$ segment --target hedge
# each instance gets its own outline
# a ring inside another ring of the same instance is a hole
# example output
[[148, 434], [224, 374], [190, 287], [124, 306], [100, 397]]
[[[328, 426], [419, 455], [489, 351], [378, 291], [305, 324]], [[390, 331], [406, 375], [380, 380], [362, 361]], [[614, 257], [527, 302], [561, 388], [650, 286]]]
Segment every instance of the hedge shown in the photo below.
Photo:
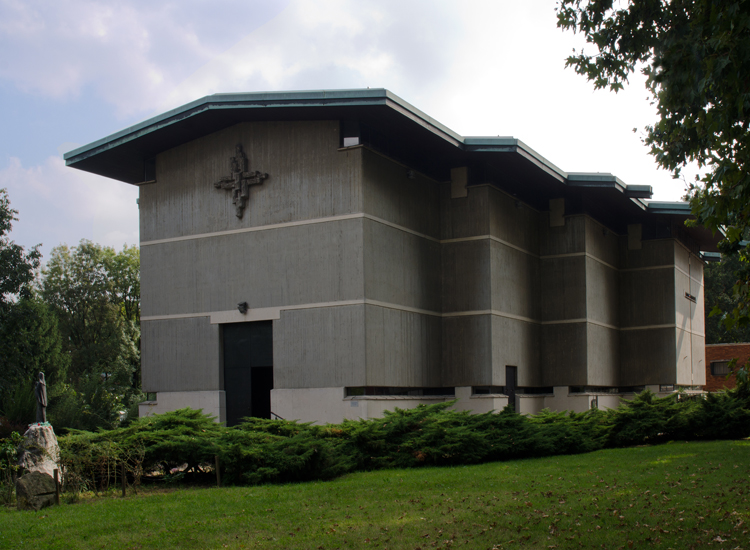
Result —
[[238, 426], [225, 428], [200, 411], [185, 409], [138, 419], [125, 428], [96, 432], [73, 432], [59, 438], [67, 491], [100, 490], [117, 481], [118, 464], [126, 463], [129, 481], [138, 483], [142, 474], [157, 474], [167, 481], [186, 475], [210, 475], [218, 455], [224, 482], [239, 485], [332, 479], [348, 472], [392, 468], [458, 465], [564, 454], [584, 453], [606, 448], [659, 443], [672, 440], [738, 439], [750, 436], [750, 399], [746, 392], [734, 391], [710, 394], [703, 399], [685, 399], [679, 394], [661, 398], [646, 390], [614, 409], [579, 413], [543, 411], [531, 416], [520, 415], [507, 408], [497, 413], [474, 414], [450, 409], [454, 401], [386, 412], [383, 418], [353, 421], [321, 426], [293, 421], [248, 418]]

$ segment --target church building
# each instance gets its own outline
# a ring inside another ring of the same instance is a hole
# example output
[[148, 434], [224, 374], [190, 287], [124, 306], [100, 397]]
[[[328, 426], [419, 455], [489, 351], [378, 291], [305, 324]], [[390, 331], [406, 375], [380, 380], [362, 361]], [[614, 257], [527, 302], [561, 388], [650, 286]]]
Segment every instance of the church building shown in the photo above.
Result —
[[152, 399], [140, 405], [141, 415], [197, 407], [232, 426], [245, 416], [277, 417], [322, 423], [381, 416], [382, 411], [456, 399], [456, 408], [479, 412], [499, 410], [510, 403], [519, 412], [610, 407], [646, 388], [661, 394], [705, 385], [703, 253], [716, 251], [716, 239], [705, 228], [684, 226], [691, 214], [687, 203], [652, 202], [649, 185], [627, 185], [611, 174], [564, 172], [518, 139], [507, 137], [466, 137], [457, 134], [385, 89], [219, 94], [203, 98], [65, 154], [66, 165], [139, 186], [141, 272], [142, 386]]

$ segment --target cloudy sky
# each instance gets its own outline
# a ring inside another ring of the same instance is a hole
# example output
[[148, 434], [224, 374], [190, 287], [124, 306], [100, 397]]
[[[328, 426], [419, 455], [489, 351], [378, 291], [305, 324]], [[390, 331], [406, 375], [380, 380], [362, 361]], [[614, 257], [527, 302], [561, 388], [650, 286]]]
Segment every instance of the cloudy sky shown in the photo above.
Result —
[[563, 65], [567, 54], [583, 45], [580, 38], [556, 29], [555, 0], [217, 0], [121, 0], [114, 2], [87, 0], [0, 0], [0, 186], [8, 190], [13, 207], [20, 212], [11, 237], [26, 247], [41, 243], [45, 256], [59, 243], [74, 245], [84, 238], [117, 248], [138, 242], [137, 188], [65, 167], [61, 154], [209, 93], [385, 87], [460, 134], [513, 136], [520, 139], [565, 171], [611, 172], [627, 183], [652, 185], [657, 200], [679, 200], [685, 185], [657, 168], [641, 142], [642, 128], [656, 118], [639, 75], [631, 79], [631, 86], [618, 94], [598, 90]]

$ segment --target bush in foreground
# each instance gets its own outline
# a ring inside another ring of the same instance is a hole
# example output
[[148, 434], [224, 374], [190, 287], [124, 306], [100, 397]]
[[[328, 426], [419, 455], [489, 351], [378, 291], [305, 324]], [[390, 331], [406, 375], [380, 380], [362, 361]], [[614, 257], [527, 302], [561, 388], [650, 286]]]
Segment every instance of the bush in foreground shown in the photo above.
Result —
[[209, 475], [218, 456], [225, 482], [241, 485], [330, 479], [352, 471], [471, 464], [503, 460], [589, 452], [604, 448], [658, 443], [671, 440], [738, 439], [750, 436], [750, 399], [738, 392], [710, 394], [704, 399], [683, 399], [674, 395], [660, 399], [646, 390], [612, 410], [577, 413], [544, 411], [531, 417], [517, 414], [507, 408], [499, 413], [472, 414], [450, 409], [452, 402], [386, 412], [383, 418], [345, 422], [337, 425], [318, 426], [294, 421], [250, 419], [235, 427], [225, 428], [200, 411], [185, 409], [139, 419], [126, 427], [97, 433], [76, 431], [59, 439], [68, 490], [98, 490], [117, 482], [118, 464], [127, 463], [127, 476], [136, 481], [143, 472], [161, 474], [166, 479], [177, 472]]

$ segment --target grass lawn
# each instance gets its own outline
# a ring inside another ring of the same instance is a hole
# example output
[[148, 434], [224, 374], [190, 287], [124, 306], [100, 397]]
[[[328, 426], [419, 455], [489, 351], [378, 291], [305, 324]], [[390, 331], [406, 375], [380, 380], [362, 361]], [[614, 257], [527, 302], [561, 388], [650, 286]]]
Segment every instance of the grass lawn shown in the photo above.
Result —
[[0, 509], [0, 548], [70, 549], [75, 548], [148, 549], [186, 548], [351, 549], [509, 548], [560, 549], [599, 548], [721, 548], [750, 550], [750, 441], [673, 443], [660, 446], [609, 450], [586, 454], [461, 467], [393, 470], [353, 474], [334, 481], [290, 485], [157, 491], [125, 498], [103, 497], [35, 512], [20, 512], [10, 508]]

